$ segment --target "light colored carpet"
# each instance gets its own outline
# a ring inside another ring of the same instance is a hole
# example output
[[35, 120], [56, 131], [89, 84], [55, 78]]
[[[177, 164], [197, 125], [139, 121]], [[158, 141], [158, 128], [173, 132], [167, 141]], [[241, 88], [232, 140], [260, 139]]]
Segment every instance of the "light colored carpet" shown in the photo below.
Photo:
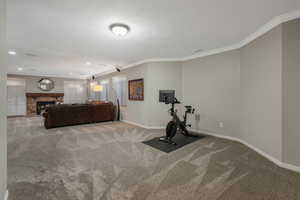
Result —
[[9, 200], [300, 200], [300, 174], [279, 168], [242, 144], [212, 137], [206, 137], [169, 154], [161, 152], [146, 145], [141, 142], [164, 134], [162, 130], [147, 130], [120, 122], [114, 122], [67, 127], [47, 130], [42, 127], [41, 117], [8, 119], [8, 186], [10, 195]]

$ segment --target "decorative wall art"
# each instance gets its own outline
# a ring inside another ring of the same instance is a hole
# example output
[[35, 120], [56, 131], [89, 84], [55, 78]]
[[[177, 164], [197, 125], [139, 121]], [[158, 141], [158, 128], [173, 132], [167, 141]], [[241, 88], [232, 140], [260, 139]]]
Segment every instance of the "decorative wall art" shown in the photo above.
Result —
[[40, 79], [37, 83], [38, 87], [41, 91], [52, 91], [50, 90], [54, 89], [54, 81], [48, 78], [44, 78]]
[[144, 79], [135, 79], [137, 80], [132, 80], [128, 81], [128, 94], [129, 100], [138, 101], [144, 101]]

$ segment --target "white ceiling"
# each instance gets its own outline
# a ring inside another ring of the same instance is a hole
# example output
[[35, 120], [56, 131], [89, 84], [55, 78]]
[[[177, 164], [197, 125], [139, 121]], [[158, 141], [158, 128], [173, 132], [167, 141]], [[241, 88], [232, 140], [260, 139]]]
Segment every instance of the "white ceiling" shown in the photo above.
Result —
[[[7, 8], [7, 25], [9, 49], [17, 51], [17, 56], [9, 56], [9, 73], [19, 74], [85, 78], [93, 74], [111, 70], [114, 65], [123, 66], [142, 60], [154, 58], [176, 58], [192, 55], [197, 49], [209, 50], [226, 46], [239, 42], [255, 31], [274, 17], [300, 8], [300, 0], [172, 0], [74, 0], [7, 0]], [[126, 36], [121, 38], [114, 35], [108, 30], [109, 25], [118, 22], [124, 23], [130, 26], [131, 32]], [[21, 72], [17, 70], [18, 66], [25, 69]], [[85, 63], [91, 62], [92, 66]], [[28, 56], [24, 54], [34, 54]]]

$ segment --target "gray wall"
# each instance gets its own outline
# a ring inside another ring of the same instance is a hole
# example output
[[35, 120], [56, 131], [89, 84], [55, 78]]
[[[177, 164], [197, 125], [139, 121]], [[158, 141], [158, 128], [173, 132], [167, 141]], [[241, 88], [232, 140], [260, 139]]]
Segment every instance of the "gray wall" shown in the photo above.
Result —
[[[163, 103], [159, 103], [159, 90], [175, 90], [175, 94], [179, 101], [182, 101], [182, 66], [180, 62], [155, 62], [147, 64], [149, 68], [148, 71], [148, 81], [149, 83], [147, 89], [147, 94], [146, 98], [148, 102], [148, 106], [147, 113], [148, 123], [147, 121], [148, 126], [157, 127], [165, 127], [168, 122], [171, 118], [168, 110], [170, 106]], [[181, 106], [176, 106], [178, 110], [178, 114], [182, 114], [181, 113]]]
[[55, 82], [55, 86], [54, 89], [49, 92], [45, 92], [38, 89], [37, 84], [38, 81], [42, 78], [46, 78], [46, 77], [38, 76], [30, 76], [12, 75], [11, 74], [7, 76], [13, 78], [15, 77], [24, 79], [26, 82], [26, 93], [64, 93], [64, 81], [87, 81], [85, 80], [77, 79], [61, 78], [47, 77], [51, 79]]
[[[148, 100], [146, 97], [144, 101], [129, 101], [127, 97], [127, 104], [126, 106], [122, 108], [122, 119], [125, 120], [137, 123], [144, 125], [147, 125], [147, 113], [146, 115], [147, 110], [147, 106]], [[122, 74], [126, 75], [127, 79], [130, 80], [138, 79], [143, 78], [144, 80], [144, 95], [147, 96], [147, 92], [149, 91], [145, 88], [147, 88], [149, 83], [147, 75], [148, 73], [148, 65], [146, 64], [139, 67], [137, 67], [131, 68], [126, 70], [121, 73]], [[114, 75], [119, 75], [120, 73], [118, 73]]]
[[7, 172], [7, 148], [6, 117], [6, 66], [5, 62], [7, 53], [6, 47], [5, 24], [5, 15], [6, 17], [5, 10], [5, 2], [4, 0], [0, 0], [0, 95], [0, 103], [1, 101], [0, 108], [0, 200], [4, 199], [4, 196], [6, 192], [6, 184], [7, 180], [6, 176]]
[[281, 99], [282, 93], [282, 82], [281, 78], [282, 74], [282, 27], [279, 26], [241, 49], [205, 57], [183, 62], [183, 96], [185, 104], [190, 104], [196, 107], [197, 114], [200, 114], [200, 121], [192, 119], [194, 128], [227, 136], [232, 136], [241, 139], [281, 161], [282, 155], [282, 103]]
[[[180, 100], [182, 97], [182, 83], [181, 76], [182, 72], [181, 63], [173, 62], [164, 62], [158, 63], [154, 62], [145, 64], [131, 68], [125, 69], [120, 73], [114, 73], [97, 78], [98, 81], [104, 80], [108, 80], [112, 83], [111, 78], [115, 76], [125, 75], [128, 80], [143, 78], [144, 80], [144, 94], [145, 96], [144, 101], [129, 101], [127, 96], [127, 105], [121, 108], [121, 116], [122, 120], [125, 120], [143, 125], [149, 127], [164, 127], [169, 120], [170, 120], [170, 116], [167, 111], [168, 111], [169, 107], [162, 103], [159, 103], [159, 89], [172, 89], [176, 90], [176, 95]], [[110, 100], [114, 100], [114, 95], [110, 91]]]
[[[183, 77], [183, 91], [184, 103], [192, 105], [196, 108], [196, 114], [200, 114], [200, 120], [195, 120], [195, 116], [191, 119], [193, 128], [197, 129], [229, 136], [238, 136], [239, 132], [240, 87], [240, 54], [239, 50], [238, 50], [196, 59], [189, 61], [183, 63], [182, 75]], [[223, 127], [220, 127], [220, 122], [223, 122]]]
[[[115, 95], [112, 91], [112, 81], [112, 77], [116, 76], [125, 75], [129, 81], [130, 80], [131, 80], [143, 78], [144, 80], [144, 95], [147, 96], [148, 90], [145, 88], [147, 88], [149, 83], [148, 78], [148, 64], [143, 64], [145, 65], [141, 65], [127, 69], [123, 70], [119, 73], [114, 73], [103, 76], [97, 78], [98, 81], [107, 80], [109, 81], [110, 92], [109, 93], [109, 100], [114, 101], [115, 99]], [[129, 101], [127, 96], [127, 105], [121, 108], [121, 119], [140, 124], [147, 126], [148, 120], [146, 112], [147, 110], [147, 105], [148, 101], [147, 97], [144, 101]], [[126, 89], [128, 86], [127, 84]]]
[[282, 38], [281, 40], [282, 27], [279, 26], [249, 44], [241, 49], [241, 132], [240, 138], [259, 149], [280, 160], [282, 156], [282, 84], [281, 78], [282, 74], [282, 60], [281, 56], [282, 48]]
[[[123, 119], [149, 126], [164, 126], [170, 117], [165, 113], [166, 106], [158, 103], [157, 98], [159, 89], [176, 89], [178, 97], [183, 100], [184, 105], [190, 104], [196, 107], [196, 115], [200, 115], [200, 122], [194, 115], [191, 119], [193, 128], [228, 136], [237, 137], [280, 161], [300, 166], [300, 158], [298, 154], [300, 147], [299, 121], [300, 117], [300, 94], [299, 90], [300, 78], [300, 19], [278, 26], [240, 49], [236, 50], [183, 62], [163, 63], [150, 63], [125, 70], [121, 73], [128, 74], [128, 79], [139, 78], [145, 78], [145, 102], [129, 102], [127, 107], [123, 109]], [[117, 74], [112, 74], [101, 78], [110, 77]], [[183, 86], [180, 90], [180, 81]], [[219, 126], [221, 121], [224, 127]]]
[[[25, 77], [26, 83], [26, 93], [48, 93], [48, 92], [44, 92], [38, 89], [37, 84], [37, 82], [42, 78], [46, 78], [44, 77]], [[66, 79], [58, 78], [49, 78], [52, 79], [54, 81], [55, 85], [54, 89], [50, 91], [52, 93], [64, 93], [64, 80]]]
[[300, 120], [300, 66], [300, 18], [283, 24], [283, 139], [283, 161], [287, 163], [296, 165], [300, 167], [300, 158], [299, 154], [300, 150], [300, 127], [299, 129]]

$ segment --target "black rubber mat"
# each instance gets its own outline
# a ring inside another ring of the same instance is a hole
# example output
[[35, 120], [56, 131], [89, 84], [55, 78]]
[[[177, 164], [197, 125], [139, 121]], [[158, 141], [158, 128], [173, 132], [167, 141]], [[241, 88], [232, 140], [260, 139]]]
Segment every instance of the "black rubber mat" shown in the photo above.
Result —
[[141, 142], [143, 143], [161, 151], [168, 153], [172, 152], [196, 141], [205, 137], [204, 135], [199, 135], [192, 137], [187, 137], [181, 134], [176, 134], [176, 135], [173, 139], [174, 142], [176, 142], [176, 145], [174, 145], [160, 141], [159, 138], [161, 137], [157, 137], [147, 141]]

